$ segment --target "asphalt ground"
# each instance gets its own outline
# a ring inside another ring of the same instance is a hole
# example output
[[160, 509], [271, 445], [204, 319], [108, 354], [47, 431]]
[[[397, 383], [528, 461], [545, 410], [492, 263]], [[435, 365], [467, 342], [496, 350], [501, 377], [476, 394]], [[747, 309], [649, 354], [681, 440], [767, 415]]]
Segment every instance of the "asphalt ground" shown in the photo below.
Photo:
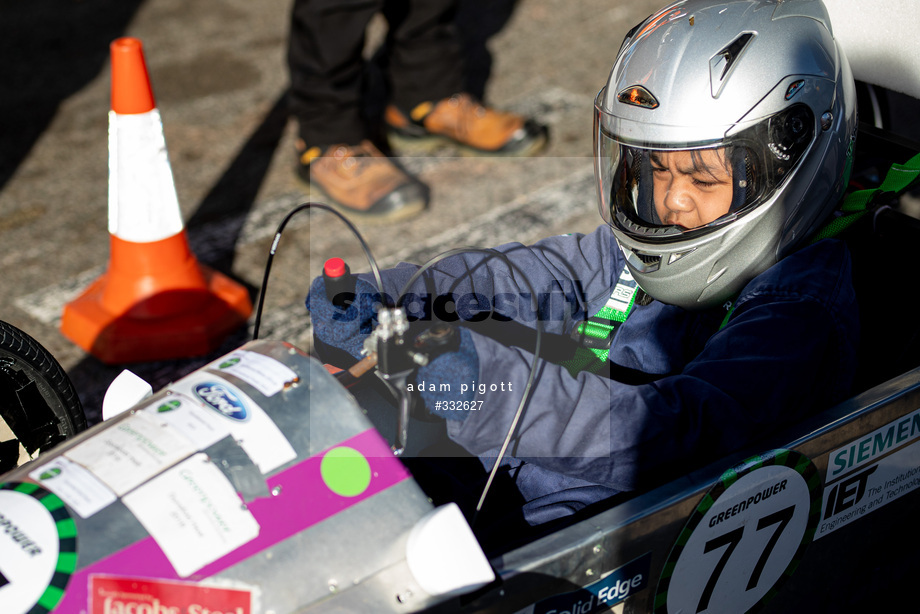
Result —
[[[0, 318], [30, 333], [59, 360], [75, 384], [91, 422], [98, 420], [104, 391], [123, 368], [130, 368], [158, 389], [201, 366], [213, 356], [124, 365], [105, 365], [63, 337], [58, 328], [62, 308], [105, 270], [108, 260], [107, 203], [107, 115], [109, 108], [109, 42], [123, 35], [141, 38], [160, 112], [183, 216], [197, 258], [246, 285], [255, 301], [274, 231], [285, 214], [308, 197], [293, 177], [294, 126], [283, 105], [288, 79], [284, 57], [291, 0], [212, 0], [203, 3], [180, 0], [0, 0], [0, 264], [6, 291], [0, 294]], [[460, 22], [467, 38], [470, 88], [481, 91], [488, 103], [533, 115], [551, 128], [550, 146], [537, 159], [465, 159], [448, 149], [429, 157], [402, 157], [402, 163], [432, 187], [431, 209], [415, 220], [392, 226], [358, 226], [383, 266], [402, 260], [419, 261], [458, 245], [488, 246], [512, 240], [527, 241], [557, 233], [592, 230], [600, 221], [596, 211], [591, 162], [592, 100], [605, 80], [625, 31], [664, 3], [659, 0], [461, 0]], [[296, 218], [285, 232], [272, 271], [261, 334], [310, 349], [310, 326], [302, 298], [327, 257], [343, 256], [359, 269], [363, 260], [357, 244], [340, 223], [322, 212]], [[897, 591], [889, 592], [891, 604], [877, 595], [852, 601], [854, 610], [876, 610], [904, 602]], [[214, 356], [235, 349], [251, 336], [253, 321], [228, 339]], [[368, 57], [381, 39], [386, 26], [377, 20], [369, 30]], [[897, 570], [913, 570], [912, 559], [892, 566]]]
[[[30, 333], [55, 356], [72, 378], [91, 422], [98, 420], [104, 391], [123, 368], [129, 368], [158, 389], [250, 339], [253, 322], [230, 337], [213, 356], [126, 365], [105, 365], [62, 336], [58, 327], [62, 308], [105, 270], [109, 259], [107, 220], [107, 118], [110, 88], [109, 43], [122, 35], [141, 38], [164, 131], [179, 200], [191, 244], [199, 260], [244, 284], [256, 301], [272, 236], [285, 214], [308, 197], [293, 176], [295, 123], [286, 115], [285, 96], [288, 80], [285, 58], [290, 1], [72, 0], [27, 2], [2, 0], [0, 4], [0, 259], [6, 291], [0, 297], [0, 318]], [[551, 140], [544, 153], [533, 159], [464, 158], [449, 148], [424, 157], [402, 157], [402, 164], [432, 187], [432, 206], [419, 218], [387, 227], [357, 224], [381, 265], [421, 260], [458, 245], [490, 246], [513, 240], [526, 242], [560, 232], [590, 231], [598, 224], [591, 164], [593, 98], [604, 82], [625, 32], [658, 7], [658, 0], [462, 0], [458, 20], [466, 42], [468, 87], [494, 106], [526, 113], [549, 125]], [[358, 244], [339, 221], [321, 210], [294, 218], [281, 240], [269, 282], [260, 337], [280, 339], [310, 350], [311, 335], [303, 298], [326, 258], [341, 255], [357, 270], [366, 269]], [[387, 27], [381, 18], [368, 29], [367, 55], [371, 58]], [[384, 92], [376, 86], [367, 106], [371, 115], [382, 107]]]

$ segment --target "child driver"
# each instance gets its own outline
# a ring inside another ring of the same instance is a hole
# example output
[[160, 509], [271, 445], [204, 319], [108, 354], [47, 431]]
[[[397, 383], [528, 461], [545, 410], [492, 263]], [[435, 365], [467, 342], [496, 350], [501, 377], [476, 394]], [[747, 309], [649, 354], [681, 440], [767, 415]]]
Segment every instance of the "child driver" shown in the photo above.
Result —
[[[835, 211], [845, 186], [856, 123], [855, 85], [842, 50], [834, 39], [823, 2], [809, 2], [807, 17], [793, 3], [770, 0], [686, 0], [666, 7], [629, 32], [595, 104], [595, 165], [600, 213], [607, 224], [589, 234], [551, 237], [529, 246], [510, 244], [498, 247], [517, 267], [479, 253], [448, 257], [429, 269], [416, 291], [467, 297], [530, 296], [525, 276], [539, 297], [579, 289], [576, 313], [561, 317], [540, 304], [546, 332], [579, 338], [605, 354], [609, 375], [574, 369], [566, 357], [546, 354], [501, 468], [522, 499], [524, 519], [532, 525], [559, 518], [614, 494], [648, 486], [740, 448], [769, 431], [845, 399], [855, 371], [859, 327], [847, 246], [835, 239], [809, 240]], [[418, 372], [419, 381], [453, 384], [451, 393], [422, 393], [427, 409], [445, 418], [449, 436], [492, 469], [525, 389], [534, 356], [514, 341], [501, 340], [471, 325], [461, 327], [461, 350], [438, 357]], [[361, 343], [374, 324], [374, 287], [362, 280], [357, 291], [367, 297], [342, 315], [328, 304], [319, 278], [307, 298], [316, 337], [358, 355]], [[384, 290], [395, 295], [417, 267], [404, 264], [384, 273]], [[459, 393], [459, 383], [475, 380], [486, 385], [513, 382], [513, 392]], [[443, 400], [481, 401], [481, 411], [436, 411]], [[494, 318], [516, 318], [493, 304], [479, 305]], [[605, 324], [605, 333], [588, 338], [590, 325]]]

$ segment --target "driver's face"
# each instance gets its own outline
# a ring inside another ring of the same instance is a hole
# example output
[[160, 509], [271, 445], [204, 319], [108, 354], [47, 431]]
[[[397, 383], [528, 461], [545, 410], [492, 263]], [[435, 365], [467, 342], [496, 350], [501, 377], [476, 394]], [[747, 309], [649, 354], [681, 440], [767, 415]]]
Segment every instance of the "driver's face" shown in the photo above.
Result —
[[678, 225], [688, 229], [705, 225], [728, 213], [732, 201], [733, 189], [731, 168], [726, 162], [724, 149], [708, 149], [695, 151], [651, 152], [650, 159], [652, 168], [654, 200], [656, 211], [663, 224]]

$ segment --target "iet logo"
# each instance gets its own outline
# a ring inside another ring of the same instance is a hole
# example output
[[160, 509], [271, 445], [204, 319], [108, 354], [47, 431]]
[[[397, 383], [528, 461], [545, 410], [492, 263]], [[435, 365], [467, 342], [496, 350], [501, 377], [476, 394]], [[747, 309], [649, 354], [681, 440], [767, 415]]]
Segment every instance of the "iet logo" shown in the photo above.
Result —
[[866, 492], [868, 477], [878, 469], [878, 465], [874, 465], [868, 469], [852, 476], [842, 481], [833, 487], [828, 496], [824, 518], [825, 520], [850, 508], [859, 503], [862, 499]]

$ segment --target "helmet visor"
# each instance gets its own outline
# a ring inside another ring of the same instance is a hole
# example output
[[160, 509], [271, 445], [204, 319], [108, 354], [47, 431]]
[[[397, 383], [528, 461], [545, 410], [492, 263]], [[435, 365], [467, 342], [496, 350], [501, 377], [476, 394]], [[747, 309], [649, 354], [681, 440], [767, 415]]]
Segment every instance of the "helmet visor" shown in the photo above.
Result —
[[[810, 111], [805, 106], [749, 124], [740, 131], [737, 126], [727, 126], [719, 139], [701, 143], [690, 143], [680, 140], [670, 143], [643, 142], [617, 134], [618, 120], [601, 109], [602, 91], [595, 109], [595, 166], [601, 216], [612, 226], [634, 237], [653, 242], [670, 242], [709, 233], [733, 221], [767, 200], [790, 173], [812, 140], [814, 129]], [[655, 133], [662, 134], [662, 126], [655, 126]]]

